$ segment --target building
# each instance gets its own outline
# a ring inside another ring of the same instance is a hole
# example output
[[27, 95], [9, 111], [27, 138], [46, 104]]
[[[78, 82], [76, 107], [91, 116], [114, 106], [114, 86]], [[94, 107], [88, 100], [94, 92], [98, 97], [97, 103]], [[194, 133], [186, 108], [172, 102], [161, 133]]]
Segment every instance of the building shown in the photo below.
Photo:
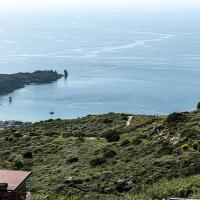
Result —
[[0, 128], [7, 129], [13, 128], [17, 128], [23, 126], [32, 124], [29, 122], [24, 122], [12, 120], [0, 120]]
[[0, 170], [0, 200], [31, 200], [31, 195], [26, 189], [26, 183], [31, 174], [31, 172], [22, 171], [6, 170]]

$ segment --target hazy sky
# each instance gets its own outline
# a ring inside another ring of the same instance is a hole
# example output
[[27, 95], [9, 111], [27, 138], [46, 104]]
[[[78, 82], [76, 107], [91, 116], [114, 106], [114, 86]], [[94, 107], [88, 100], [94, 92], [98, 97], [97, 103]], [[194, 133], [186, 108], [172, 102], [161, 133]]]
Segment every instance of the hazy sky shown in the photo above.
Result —
[[102, 9], [111, 8], [117, 9], [122, 8], [155, 8], [168, 8], [172, 9], [175, 8], [190, 7], [194, 7], [194, 8], [200, 5], [200, 0], [0, 0], [0, 9], [3, 10], [16, 10], [26, 9], [24, 10], [31, 9], [31, 10], [38, 9], [59, 9], [57, 8], [64, 9], [71, 8], [75, 9], [94, 8], [104, 8]]

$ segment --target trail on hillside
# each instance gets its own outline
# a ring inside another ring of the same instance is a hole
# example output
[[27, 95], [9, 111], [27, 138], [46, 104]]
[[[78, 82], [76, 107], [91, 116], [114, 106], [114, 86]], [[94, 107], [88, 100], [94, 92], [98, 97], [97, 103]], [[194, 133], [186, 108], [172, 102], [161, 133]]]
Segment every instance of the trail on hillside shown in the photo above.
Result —
[[133, 116], [128, 116], [128, 119], [126, 123], [126, 127], [128, 127], [130, 124], [133, 118]]

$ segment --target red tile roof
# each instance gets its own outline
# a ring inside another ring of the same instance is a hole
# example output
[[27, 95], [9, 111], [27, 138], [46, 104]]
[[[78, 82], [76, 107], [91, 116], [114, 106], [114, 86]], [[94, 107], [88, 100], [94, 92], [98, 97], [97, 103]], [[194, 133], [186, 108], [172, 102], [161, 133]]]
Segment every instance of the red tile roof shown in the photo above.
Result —
[[8, 185], [7, 191], [8, 190], [12, 191], [14, 190], [30, 176], [31, 172], [21, 171], [5, 170], [0, 170], [0, 183], [7, 183]]

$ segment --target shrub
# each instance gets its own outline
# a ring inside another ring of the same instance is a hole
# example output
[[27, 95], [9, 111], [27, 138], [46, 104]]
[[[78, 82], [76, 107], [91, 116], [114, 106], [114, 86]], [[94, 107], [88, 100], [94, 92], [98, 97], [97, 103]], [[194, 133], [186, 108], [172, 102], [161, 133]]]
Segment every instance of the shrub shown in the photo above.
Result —
[[197, 107], [197, 109], [200, 109], [200, 102], [198, 102]]
[[46, 122], [53, 122], [55, 120], [51, 119], [47, 119], [49, 120], [46, 120]]
[[69, 156], [67, 159], [67, 162], [71, 163], [78, 162], [78, 158], [73, 156]]
[[57, 132], [52, 130], [48, 130], [44, 132], [44, 135], [47, 136], [51, 137], [54, 136], [59, 135], [61, 134]]
[[132, 144], [135, 145], [139, 145], [142, 141], [140, 138], [136, 137], [134, 137], [132, 141]]
[[103, 121], [104, 124], [111, 123], [112, 123], [112, 120], [107, 118], [107, 116]]
[[22, 133], [18, 132], [14, 132], [13, 134], [15, 138], [17, 138], [22, 137]]
[[122, 147], [127, 146], [131, 144], [131, 141], [129, 139], [125, 139], [121, 142], [120, 146], [121, 144]]
[[13, 162], [15, 160], [16, 156], [16, 154], [11, 154], [8, 159], [8, 161]]
[[108, 150], [104, 152], [103, 157], [106, 158], [112, 158], [116, 156], [118, 154], [113, 150]]
[[188, 144], [184, 144], [180, 147], [185, 151], [189, 149], [189, 145]]
[[200, 131], [198, 129], [190, 128], [191, 129], [187, 128], [180, 133], [181, 135], [181, 137], [185, 137], [189, 139], [189, 138], [195, 140], [197, 140], [195, 139], [199, 136], [197, 135], [200, 135]]
[[104, 133], [104, 136], [108, 142], [116, 142], [120, 140], [120, 136], [117, 130], [115, 129], [111, 129], [107, 131]]
[[123, 115], [122, 120], [128, 120], [128, 116], [124, 116]]
[[169, 143], [169, 141], [163, 141], [161, 146], [156, 148], [156, 152], [155, 156], [157, 157], [161, 157], [165, 155], [171, 155], [172, 154], [174, 150], [174, 146]]
[[176, 123], [182, 122], [185, 118], [185, 113], [175, 113], [177, 112], [173, 113], [169, 115], [168, 116], [165, 122], [166, 123], [169, 125], [173, 125], [171, 126], [178, 124]]
[[90, 165], [93, 166], [101, 165], [106, 162], [105, 158], [103, 157], [96, 157], [90, 160]]
[[198, 150], [199, 148], [199, 143], [198, 142], [194, 142], [193, 141], [192, 146], [194, 150]]
[[17, 156], [14, 160], [14, 165], [17, 170], [21, 169], [22, 167], [23, 169], [24, 164], [22, 159], [21, 156]]
[[[37, 132], [35, 131], [31, 131], [27, 133], [27, 135], [32, 136], [37, 136], [38, 134], [38, 130]], [[45, 131], [44, 134], [45, 135], [47, 135]], [[39, 134], [43, 133], [44, 132], [40, 132]]]
[[77, 133], [74, 135], [78, 138], [76, 138], [77, 143], [83, 143], [85, 140], [85, 133], [83, 133], [82, 131]]
[[28, 158], [29, 159], [33, 158], [32, 150], [29, 149], [27, 150], [23, 153], [23, 158]]
[[4, 137], [5, 141], [6, 141], [10, 142], [14, 140], [14, 138], [12, 134], [6, 134]]

